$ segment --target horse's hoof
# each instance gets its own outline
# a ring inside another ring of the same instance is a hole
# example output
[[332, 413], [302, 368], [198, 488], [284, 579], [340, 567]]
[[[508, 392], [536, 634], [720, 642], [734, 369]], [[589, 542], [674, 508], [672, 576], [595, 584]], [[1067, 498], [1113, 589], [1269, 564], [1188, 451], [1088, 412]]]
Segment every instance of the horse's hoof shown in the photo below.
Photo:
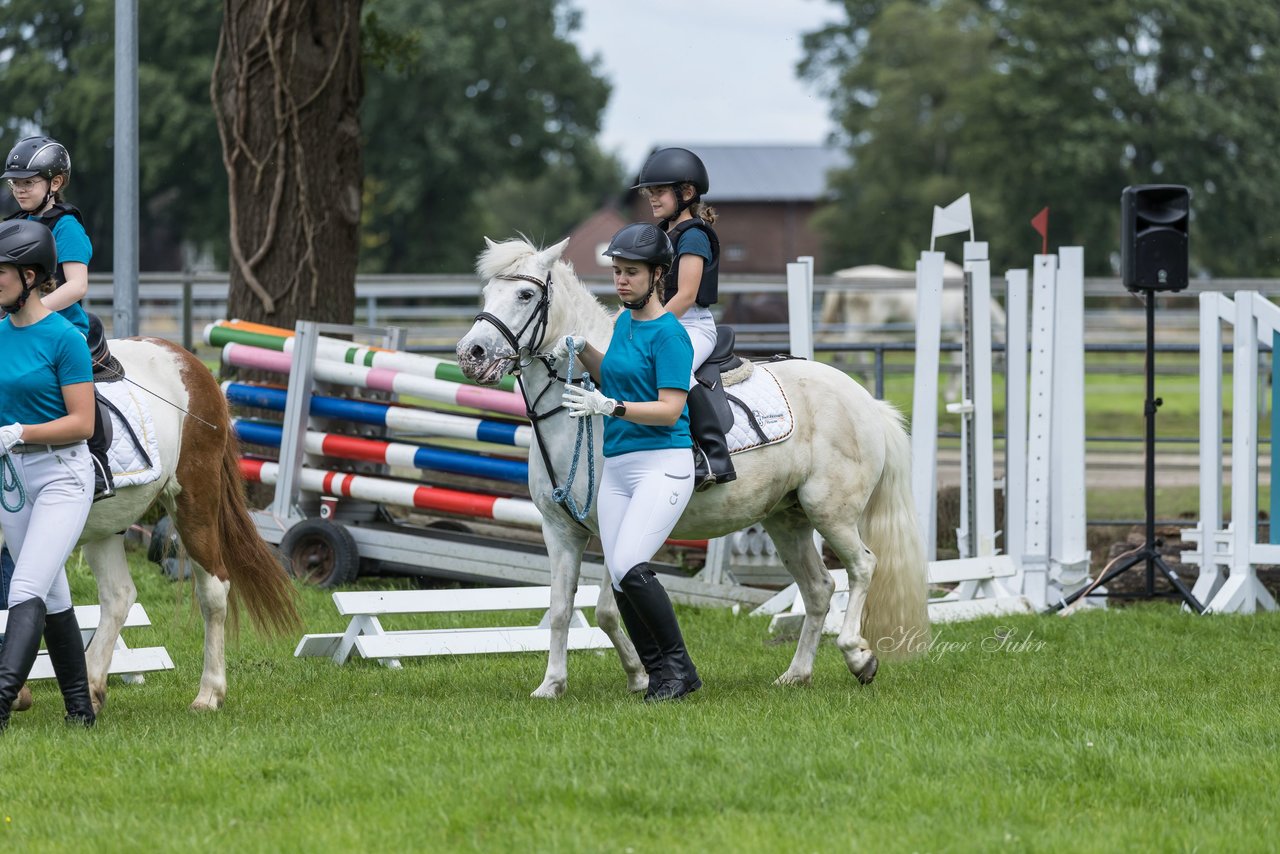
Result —
[[868, 653], [868, 660], [857, 669], [851, 668], [853, 674], [861, 684], [866, 685], [872, 682], [878, 669], [878, 659], [872, 654]]
[[95, 715], [100, 715], [106, 704], [107, 697], [105, 688], [91, 688], [90, 692], [91, 700]]
[[809, 685], [811, 682], [811, 674], [806, 674], [794, 673], [789, 670], [776, 679], [773, 684], [779, 686], [784, 686]]
[[198, 712], [211, 711], [218, 711], [222, 706], [224, 701], [224, 697], [212, 692], [199, 694], [190, 706], [190, 710]]
[[649, 679], [646, 673], [639, 676], [628, 676], [628, 693], [643, 693], [647, 691], [649, 684]]
[[12, 705], [12, 711], [19, 712], [29, 710], [32, 706], [34, 701], [29, 688], [26, 684], [23, 684], [19, 692]]
[[545, 682], [529, 696], [536, 699], [558, 699], [563, 695], [565, 688], [564, 684], [557, 683]]

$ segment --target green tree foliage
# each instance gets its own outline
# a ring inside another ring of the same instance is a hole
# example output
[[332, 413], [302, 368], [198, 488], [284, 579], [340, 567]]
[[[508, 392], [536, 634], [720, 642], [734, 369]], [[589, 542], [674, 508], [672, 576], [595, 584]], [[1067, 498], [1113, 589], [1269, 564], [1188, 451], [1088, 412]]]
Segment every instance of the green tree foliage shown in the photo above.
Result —
[[519, 231], [536, 240], [557, 239], [622, 185], [621, 165], [602, 155], [594, 141], [610, 87], [566, 38], [577, 26], [577, 13], [559, 0], [473, 0], [461, 14], [457, 5], [440, 0], [367, 0], [365, 17], [366, 91], [362, 113], [366, 172], [361, 268], [368, 271], [454, 271], [470, 268], [487, 232], [499, 240]]
[[[622, 186], [621, 165], [600, 151], [594, 140], [610, 89], [595, 67], [566, 38], [578, 24], [569, 0], [478, 0], [463, 5], [440, 0], [365, 0], [362, 28], [366, 91], [361, 116], [365, 170], [360, 269], [369, 272], [456, 272], [469, 269], [485, 234], [503, 238], [520, 231], [537, 240], [556, 240]], [[182, 263], [177, 248], [185, 242], [211, 252], [217, 264], [228, 265], [228, 189], [210, 97], [210, 77], [223, 14], [221, 0], [186, 0], [181, 3], [142, 4], [139, 11], [140, 185], [143, 269], [174, 269]], [[114, 0], [0, 0], [0, 149], [33, 132], [48, 133], [69, 146], [75, 174], [68, 198], [84, 211], [95, 246], [94, 271], [111, 269]]]
[[833, 182], [840, 201], [822, 219], [838, 263], [910, 264], [928, 239], [930, 205], [948, 203], [964, 191], [972, 192], [978, 238], [990, 240], [994, 267], [1023, 266], [1040, 243], [1028, 220], [1045, 205], [1051, 206], [1051, 245], [1084, 244], [1090, 274], [1112, 274], [1119, 253], [1119, 191], [1129, 183], [1182, 183], [1193, 189], [1192, 267], [1217, 277], [1280, 275], [1280, 199], [1280, 103], [1274, 93], [1280, 74], [1280, 7], [1269, 0], [1143, 0], [1130, 4], [1048, 2], [1044, 0], [842, 0], [848, 21], [807, 36], [803, 73], [826, 86], [850, 148], [854, 164]]
[[[180, 239], [205, 247], [226, 245], [226, 185], [208, 93], [211, 67], [221, 18], [219, 0], [186, 0], [182, 3], [145, 4], [139, 13], [140, 207], [143, 269], [172, 269], [182, 262], [175, 250]], [[109, 270], [112, 240], [114, 9], [113, 0], [0, 0], [0, 103], [4, 104], [0, 132], [0, 146], [5, 152], [20, 138], [31, 133], [48, 133], [67, 146], [72, 156], [73, 178], [66, 198], [82, 210], [96, 249], [92, 270]]]

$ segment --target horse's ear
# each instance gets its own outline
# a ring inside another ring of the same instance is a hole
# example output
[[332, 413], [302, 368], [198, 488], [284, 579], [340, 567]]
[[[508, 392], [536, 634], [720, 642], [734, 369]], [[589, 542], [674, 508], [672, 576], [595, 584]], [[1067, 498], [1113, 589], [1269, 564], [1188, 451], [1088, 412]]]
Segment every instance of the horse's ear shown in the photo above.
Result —
[[485, 235], [484, 237], [485, 244], [488, 250], [493, 250], [497, 244]]
[[561, 257], [569, 241], [569, 237], [545, 249], [538, 253], [538, 262], [543, 269], [550, 269]]

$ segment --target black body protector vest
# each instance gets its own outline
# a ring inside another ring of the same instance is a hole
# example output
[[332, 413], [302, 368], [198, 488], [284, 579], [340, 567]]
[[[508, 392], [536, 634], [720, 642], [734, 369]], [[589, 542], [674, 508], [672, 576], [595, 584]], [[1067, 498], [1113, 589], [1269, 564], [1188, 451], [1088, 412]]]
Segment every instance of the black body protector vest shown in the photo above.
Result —
[[[68, 215], [72, 216], [83, 225], [83, 219], [81, 213], [75, 206], [61, 202], [55, 202], [52, 208], [46, 213], [40, 216], [30, 217], [31, 220], [43, 224], [52, 231], [57, 221], [62, 217]], [[54, 275], [56, 285], [60, 287], [67, 281], [60, 261]], [[28, 216], [24, 211], [20, 210], [4, 219], [4, 222]]]
[[695, 217], [679, 223], [668, 233], [675, 251], [675, 260], [671, 269], [664, 278], [664, 291], [668, 298], [676, 293], [678, 282], [678, 271], [680, 254], [680, 241], [683, 234], [691, 229], [699, 229], [707, 235], [710, 243], [712, 257], [709, 263], [704, 263], [701, 280], [695, 302], [702, 307], [709, 307], [718, 301], [718, 272], [720, 256], [720, 245], [715, 231], [702, 219]]

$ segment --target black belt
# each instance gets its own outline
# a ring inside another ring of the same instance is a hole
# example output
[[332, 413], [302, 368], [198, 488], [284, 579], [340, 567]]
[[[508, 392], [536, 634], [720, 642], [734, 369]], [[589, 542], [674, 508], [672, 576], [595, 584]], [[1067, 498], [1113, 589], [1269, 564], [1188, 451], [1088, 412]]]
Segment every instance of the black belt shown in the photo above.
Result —
[[54, 445], [46, 444], [38, 444], [20, 443], [11, 448], [10, 453], [17, 454], [26, 454], [42, 452], [52, 452], [75, 447], [85, 443], [81, 442], [72, 442], [74, 443], [58, 444]]

